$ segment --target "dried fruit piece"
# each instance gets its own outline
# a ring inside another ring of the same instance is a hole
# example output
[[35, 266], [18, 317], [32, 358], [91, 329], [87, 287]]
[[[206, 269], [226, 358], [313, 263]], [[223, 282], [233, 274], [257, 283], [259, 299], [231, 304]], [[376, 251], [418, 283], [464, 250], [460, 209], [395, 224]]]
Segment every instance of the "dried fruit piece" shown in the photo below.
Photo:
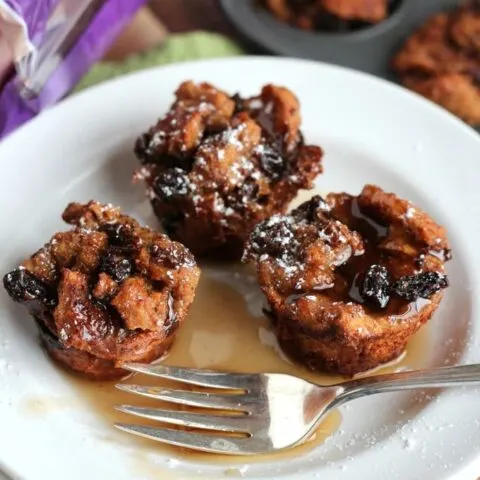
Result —
[[262, 169], [273, 181], [277, 181], [281, 179], [284, 174], [286, 170], [286, 163], [283, 158], [281, 154], [274, 148], [268, 145], [263, 147], [259, 153], [259, 161]]
[[315, 221], [315, 219], [326, 214], [330, 213], [330, 207], [326, 201], [319, 195], [314, 195], [309, 201], [305, 202], [298, 207], [294, 211], [293, 209], [292, 215], [296, 220], [300, 221], [304, 220], [310, 223]]
[[122, 253], [115, 248], [111, 248], [106, 251], [101, 260], [100, 265], [100, 271], [106, 273], [116, 282], [121, 282], [131, 275], [133, 269], [133, 265], [130, 259], [126, 258], [120, 254]]
[[100, 230], [106, 233], [108, 236], [110, 244], [118, 246], [130, 246], [133, 240], [132, 235], [132, 228], [127, 224], [123, 224], [114, 223], [103, 225]]
[[142, 164], [149, 163], [153, 161], [149, 147], [152, 137], [150, 133], [147, 132], [140, 135], [137, 139], [134, 146], [134, 152], [138, 159], [139, 158]]
[[155, 180], [153, 186], [154, 191], [162, 200], [167, 201], [173, 197], [177, 197], [187, 195], [190, 191], [190, 183], [185, 171], [177, 167], [162, 171]]
[[428, 271], [430, 272], [424, 272], [414, 275], [401, 277], [401, 278], [394, 282], [391, 289], [396, 295], [409, 301], [414, 301], [419, 298], [427, 299], [442, 289], [446, 288], [449, 284], [447, 276], [442, 273]]
[[48, 286], [29, 272], [24, 268], [18, 268], [13, 271], [5, 275], [3, 280], [4, 286], [8, 293], [14, 301], [18, 302], [31, 301], [36, 300], [48, 305], [54, 305], [56, 301], [55, 297]]
[[233, 113], [234, 115], [240, 112], [245, 110], [245, 106], [244, 101], [240, 94], [236, 93], [231, 98], [231, 99], [234, 103], [234, 111]]
[[362, 283], [360, 292], [363, 299], [370, 304], [382, 308], [386, 307], [390, 298], [390, 276], [386, 267], [381, 265], [374, 265], [370, 266], [365, 275]]
[[252, 254], [259, 255], [267, 254], [274, 257], [284, 251], [288, 245], [292, 247], [294, 243], [297, 243], [294, 237], [294, 233], [292, 230], [292, 221], [291, 217], [275, 215], [266, 221], [257, 226], [251, 235], [249, 243]]

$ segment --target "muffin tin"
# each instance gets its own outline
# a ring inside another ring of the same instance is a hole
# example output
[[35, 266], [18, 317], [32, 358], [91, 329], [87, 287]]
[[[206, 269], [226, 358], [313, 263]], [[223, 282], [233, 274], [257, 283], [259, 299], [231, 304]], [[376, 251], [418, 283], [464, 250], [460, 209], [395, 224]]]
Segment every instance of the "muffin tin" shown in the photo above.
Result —
[[260, 6], [256, 0], [219, 0], [224, 12], [239, 32], [264, 50], [273, 53], [286, 56], [306, 58], [337, 64], [370, 73], [391, 80], [396, 79], [390, 67], [392, 57], [411, 33], [432, 15], [443, 10], [449, 10], [464, 2], [457, 0], [399, 0], [390, 16], [382, 22], [350, 32], [329, 32], [307, 31], [292, 27], [278, 20], [269, 12]]

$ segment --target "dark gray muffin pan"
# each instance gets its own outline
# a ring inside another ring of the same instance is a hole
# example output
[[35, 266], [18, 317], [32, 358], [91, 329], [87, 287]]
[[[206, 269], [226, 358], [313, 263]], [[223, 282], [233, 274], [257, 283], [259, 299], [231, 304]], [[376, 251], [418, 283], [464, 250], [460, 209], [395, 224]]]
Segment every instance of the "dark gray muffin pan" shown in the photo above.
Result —
[[306, 58], [345, 66], [373, 74], [391, 80], [395, 78], [390, 68], [392, 57], [411, 33], [433, 14], [446, 10], [450, 10], [461, 3], [459, 0], [398, 0], [394, 10], [388, 18], [380, 23], [349, 32], [326, 32], [306, 31], [292, 27], [276, 19], [271, 13], [264, 9], [254, 0], [219, 0], [226, 15], [242, 35], [265, 51], [285, 56]]

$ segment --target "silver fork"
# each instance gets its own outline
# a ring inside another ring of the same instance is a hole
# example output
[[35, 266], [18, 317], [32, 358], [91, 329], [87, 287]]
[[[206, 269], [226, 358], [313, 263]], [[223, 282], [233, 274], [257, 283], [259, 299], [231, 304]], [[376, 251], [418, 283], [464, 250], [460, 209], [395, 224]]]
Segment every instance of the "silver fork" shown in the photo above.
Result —
[[350, 400], [378, 393], [435, 387], [449, 387], [480, 383], [480, 364], [403, 372], [366, 377], [329, 386], [317, 385], [296, 377], [284, 374], [256, 374], [226, 373], [159, 365], [131, 364], [122, 366], [130, 371], [211, 389], [218, 389], [218, 393], [169, 389], [152, 386], [118, 384], [117, 388], [125, 391], [176, 404], [212, 409], [212, 413], [202, 413], [125, 405], [116, 405], [117, 410], [164, 423], [206, 430], [202, 433], [185, 430], [119, 423], [114, 425], [121, 430], [147, 438], [174, 445], [218, 454], [245, 455], [270, 453], [300, 444], [310, 436], [326, 413]]

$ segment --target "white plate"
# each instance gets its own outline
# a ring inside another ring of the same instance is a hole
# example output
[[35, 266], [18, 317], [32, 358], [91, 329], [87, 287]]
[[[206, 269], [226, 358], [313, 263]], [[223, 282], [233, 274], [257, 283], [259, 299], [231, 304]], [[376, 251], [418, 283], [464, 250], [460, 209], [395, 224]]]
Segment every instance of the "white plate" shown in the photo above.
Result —
[[[480, 139], [474, 131], [427, 101], [389, 83], [345, 69], [299, 60], [248, 57], [186, 64], [151, 70], [125, 77], [74, 96], [19, 130], [0, 145], [0, 272], [4, 273], [63, 226], [58, 216], [68, 201], [94, 198], [116, 204], [143, 219], [148, 213], [141, 188], [132, 188], [129, 177], [136, 163], [131, 152], [134, 138], [168, 108], [175, 87], [184, 79], [207, 80], [234, 93], [253, 94], [264, 84], [272, 81], [286, 85], [299, 95], [302, 107], [305, 138], [324, 147], [326, 172], [319, 180], [319, 191], [357, 191], [369, 181], [417, 202], [448, 227], [455, 257], [448, 267], [452, 285], [433, 321], [433, 344], [427, 364], [437, 366], [455, 362], [479, 362], [480, 318], [477, 301], [480, 297], [480, 250], [478, 246], [480, 202]], [[480, 417], [479, 392], [475, 389], [459, 389], [428, 396], [420, 393], [395, 394], [360, 400], [345, 409], [342, 429], [319, 448], [305, 456], [285, 461], [245, 466], [237, 473], [249, 478], [328, 479], [432, 479], [459, 478], [473, 480], [480, 472]], [[26, 398], [45, 396], [63, 398], [73, 395], [72, 387], [38, 349], [35, 330], [24, 309], [13, 304], [2, 290], [0, 300], [0, 464], [13, 476], [27, 480], [46, 478], [50, 480], [154, 478], [140, 468], [132, 468], [132, 450], [124, 435], [122, 441], [100, 422], [86, 404], [74, 409], [59, 408], [43, 416], [29, 416], [22, 406]], [[227, 476], [225, 467], [173, 462], [159, 455], [156, 463], [179, 473], [176, 478], [190, 478], [198, 471], [207, 479]]]

